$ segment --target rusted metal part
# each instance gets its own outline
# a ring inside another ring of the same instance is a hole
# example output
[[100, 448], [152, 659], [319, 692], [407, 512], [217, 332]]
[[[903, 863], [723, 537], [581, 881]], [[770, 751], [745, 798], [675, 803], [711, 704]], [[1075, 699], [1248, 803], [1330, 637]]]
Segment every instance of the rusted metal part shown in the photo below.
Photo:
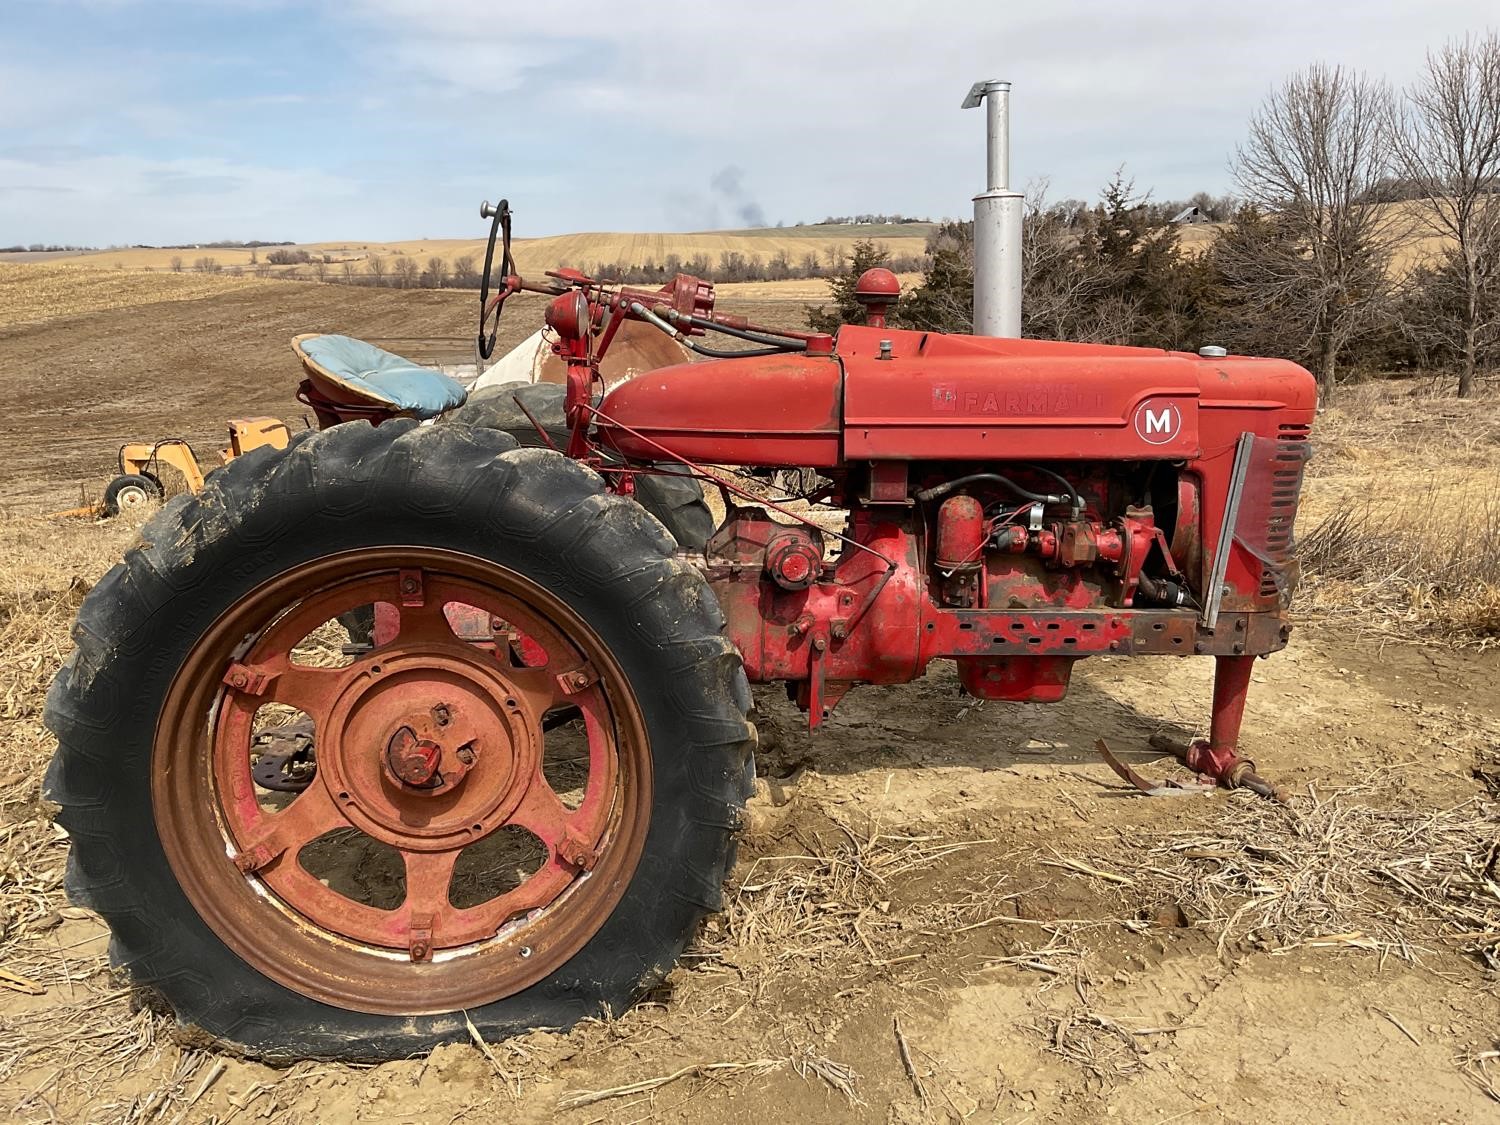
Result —
[[[799, 532], [752, 510], [736, 508], [707, 547], [706, 571], [727, 617], [727, 632], [743, 654], [748, 675], [755, 681], [807, 681], [820, 674], [828, 682], [897, 683], [916, 677], [936, 658], [957, 658], [964, 687], [987, 698], [1040, 701], [1061, 699], [1073, 660], [1081, 656], [1214, 653], [1229, 657], [1281, 648], [1285, 638], [1267, 614], [1225, 614], [1215, 632], [1201, 630], [1195, 609], [1118, 609], [1098, 604], [1108, 592], [1075, 569], [1048, 570], [1042, 562], [1022, 559], [1002, 565], [989, 557], [980, 608], [963, 607], [964, 593], [951, 585], [956, 577], [939, 568], [931, 583], [925, 577], [924, 548], [915, 513], [899, 512], [881, 519], [870, 510], [857, 513], [850, 531], [896, 567], [878, 575], [865, 555], [848, 554], [805, 588], [789, 589], [770, 576], [770, 546], [778, 537]], [[957, 553], [956, 534], [939, 524], [935, 554]], [[812, 648], [812, 638], [820, 633], [827, 639], [823, 652]]]
[[1199, 781], [1183, 782], [1172, 779], [1165, 779], [1158, 783], [1150, 782], [1111, 752], [1104, 739], [1096, 741], [1096, 750], [1116, 774], [1147, 796], [1169, 796], [1200, 795], [1215, 788], [1214, 783], [1205, 784]]
[[402, 786], [428, 791], [441, 784], [443, 779], [439, 771], [444, 755], [443, 746], [429, 739], [419, 738], [409, 726], [404, 725], [397, 728], [386, 748], [385, 763], [395, 781]]
[[1284, 803], [1290, 798], [1288, 792], [1263, 778], [1255, 770], [1254, 762], [1234, 754], [1213, 753], [1207, 741], [1199, 740], [1187, 745], [1159, 734], [1152, 736], [1150, 743], [1154, 748], [1171, 754], [1212, 784], [1230, 788], [1246, 788], [1259, 795]]
[[[271, 978], [326, 1003], [361, 1011], [395, 1014], [450, 1011], [513, 994], [554, 971], [596, 933], [628, 885], [650, 820], [650, 745], [633, 696], [607, 648], [573, 610], [530, 580], [489, 562], [436, 549], [391, 548], [334, 555], [296, 568], [244, 597], [193, 647], [169, 694], [153, 753], [153, 801], [164, 848], [180, 884], [209, 926], [236, 952]], [[297, 859], [304, 846], [338, 829], [354, 829], [396, 850], [405, 866], [406, 901], [387, 911], [347, 898], [311, 875]], [[313, 725], [317, 766], [305, 789], [280, 811], [262, 804], [251, 764], [255, 713], [269, 702], [303, 711]], [[523, 828], [546, 847], [542, 865], [517, 886], [475, 906], [454, 907], [448, 893], [460, 852], [503, 827]], [[320, 624], [372, 602], [394, 620], [394, 633], [345, 668], [295, 665], [290, 651]], [[576, 808], [565, 805], [542, 773], [544, 721], [566, 707], [583, 720], [588, 746], [587, 784]], [[507, 624], [546, 656], [544, 668], [513, 662], [511, 645], [483, 647], [455, 633], [447, 608], [457, 603]], [[234, 666], [265, 676], [262, 695], [225, 683]], [[205, 754], [198, 716], [216, 715]], [[555, 670], [575, 675], [576, 690], [566, 693]], [[420, 990], [406, 975], [420, 962]]]
[[252, 748], [254, 755], [253, 777], [255, 784], [266, 790], [299, 793], [311, 784], [316, 768], [314, 753], [314, 729], [311, 719], [303, 719], [262, 732], [255, 737]]

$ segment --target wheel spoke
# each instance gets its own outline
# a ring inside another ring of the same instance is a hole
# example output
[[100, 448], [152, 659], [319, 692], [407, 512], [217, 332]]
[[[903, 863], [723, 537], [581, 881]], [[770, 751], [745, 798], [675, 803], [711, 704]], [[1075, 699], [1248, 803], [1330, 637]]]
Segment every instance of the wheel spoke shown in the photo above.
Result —
[[440, 599], [429, 598], [417, 605], [399, 604], [400, 621], [397, 641], [402, 644], [419, 643], [454, 643], [456, 636], [447, 618], [444, 605]]
[[296, 665], [289, 662], [276, 676], [268, 691], [270, 700], [298, 709], [312, 719], [316, 730], [333, 705], [346, 674], [344, 668], [323, 668]]
[[428, 960], [434, 946], [443, 944], [445, 929], [451, 933], [456, 910], [451, 903], [450, 890], [459, 849], [431, 852], [402, 851], [406, 876], [406, 895], [403, 913], [407, 945], [412, 961]]
[[508, 668], [505, 673], [506, 679], [515, 690], [526, 697], [536, 715], [542, 715], [567, 698], [555, 675], [545, 668]]
[[560, 860], [576, 870], [590, 870], [597, 858], [599, 827], [566, 807], [538, 770], [521, 802], [507, 822], [528, 830], [544, 844], [553, 860]]
[[245, 873], [257, 871], [279, 861], [284, 856], [295, 857], [302, 846], [337, 828], [348, 826], [348, 821], [324, 785], [315, 782], [280, 812], [262, 816], [249, 832], [235, 861]]

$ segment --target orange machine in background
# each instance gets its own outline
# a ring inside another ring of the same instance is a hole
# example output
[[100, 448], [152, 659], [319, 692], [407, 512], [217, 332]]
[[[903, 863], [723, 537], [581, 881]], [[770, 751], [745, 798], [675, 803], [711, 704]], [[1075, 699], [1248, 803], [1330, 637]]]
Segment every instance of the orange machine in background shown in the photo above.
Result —
[[[153, 442], [130, 442], [121, 447], [118, 457], [119, 474], [106, 485], [100, 502], [54, 514], [58, 516], [105, 517], [164, 498], [166, 490], [160, 474], [163, 466], [171, 467], [181, 474], [187, 490], [195, 494], [203, 488], [206, 473], [190, 444], [182, 438], [168, 438]], [[280, 419], [269, 417], [230, 419], [228, 426], [228, 446], [219, 451], [219, 464], [226, 464], [252, 450], [265, 446], [284, 450], [289, 442], [289, 429]]]

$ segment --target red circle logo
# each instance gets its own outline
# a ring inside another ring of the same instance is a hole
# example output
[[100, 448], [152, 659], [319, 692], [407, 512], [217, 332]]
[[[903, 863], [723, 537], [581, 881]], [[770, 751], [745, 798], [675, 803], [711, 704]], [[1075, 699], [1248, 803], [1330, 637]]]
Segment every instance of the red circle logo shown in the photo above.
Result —
[[1177, 405], [1171, 402], [1160, 402], [1146, 399], [1137, 407], [1134, 418], [1135, 431], [1142, 440], [1152, 445], [1161, 445], [1172, 441], [1180, 435], [1182, 427], [1181, 413]]

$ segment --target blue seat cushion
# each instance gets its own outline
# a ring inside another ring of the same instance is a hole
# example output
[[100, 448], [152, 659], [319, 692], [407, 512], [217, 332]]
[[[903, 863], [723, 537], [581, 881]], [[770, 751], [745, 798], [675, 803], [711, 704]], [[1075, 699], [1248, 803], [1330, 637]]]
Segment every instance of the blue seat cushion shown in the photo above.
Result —
[[300, 336], [294, 343], [299, 353], [315, 372], [354, 394], [361, 400], [383, 404], [397, 412], [421, 419], [429, 419], [460, 405], [466, 400], [466, 391], [461, 383], [435, 369], [423, 366], [362, 340], [335, 334]]

